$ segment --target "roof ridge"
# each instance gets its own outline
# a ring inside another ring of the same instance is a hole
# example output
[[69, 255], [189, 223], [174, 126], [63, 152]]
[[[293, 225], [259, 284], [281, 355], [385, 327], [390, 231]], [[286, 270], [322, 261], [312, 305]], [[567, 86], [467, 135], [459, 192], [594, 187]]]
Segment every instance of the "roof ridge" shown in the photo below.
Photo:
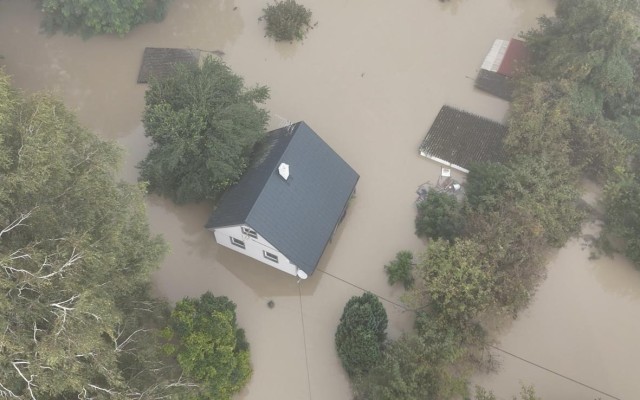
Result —
[[[245, 218], [245, 222], [249, 220], [253, 212], [255, 207], [266, 188], [266, 182], [268, 182], [271, 177], [272, 171], [267, 179], [267, 180], [260, 190], [259, 194], [256, 196], [255, 200], [251, 206], [251, 207]], [[299, 121], [295, 123], [278, 129], [283, 129], [295, 126], [291, 134], [292, 136], [291, 141], [293, 137], [297, 131], [298, 128], [303, 121]], [[281, 163], [284, 155], [288, 149], [288, 144], [278, 159], [276, 163], [276, 169]]]
[[445, 104], [445, 105], [442, 106], [441, 111], [446, 108], [450, 109], [454, 111], [472, 116], [476, 118], [482, 119], [482, 120], [500, 125], [504, 127], [507, 127], [507, 125], [484, 116], [478, 114], [463, 110], [459, 108]]

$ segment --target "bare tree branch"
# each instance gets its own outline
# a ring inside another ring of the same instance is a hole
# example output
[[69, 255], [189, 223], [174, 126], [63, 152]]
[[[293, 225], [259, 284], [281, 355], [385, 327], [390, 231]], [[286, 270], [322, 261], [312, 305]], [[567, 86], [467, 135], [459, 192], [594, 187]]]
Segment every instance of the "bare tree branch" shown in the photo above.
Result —
[[30, 375], [30, 379], [27, 379], [22, 372], [18, 367], [18, 365], [22, 365], [24, 364], [29, 365], [30, 363], [26, 361], [13, 361], [12, 365], [27, 385], [28, 390], [32, 400], [36, 400], [36, 399], [31, 388], [36, 386], [31, 382], [33, 382], [33, 378], [37, 376], [38, 375]]
[[[66, 321], [67, 312], [75, 310], [75, 308], [67, 306], [68, 305], [75, 300], [81, 296], [79, 295], [74, 295], [66, 300], [56, 303], [51, 303], [50, 306], [54, 307], [61, 311], [62, 315], [62, 323], [60, 328], [56, 334], [56, 336], [60, 334], [64, 329], [64, 325]], [[59, 316], [54, 310], [53, 313]]]
[[1, 382], [0, 384], [0, 397], [9, 398], [9, 397], [18, 398], [18, 396], [14, 394], [11, 390], [7, 389]]
[[74, 247], [71, 255], [69, 258], [58, 270], [44, 276], [39, 277], [37, 278], [44, 279], [48, 279], [56, 275], [61, 274], [63, 273], [64, 269], [72, 265], [80, 259], [82, 258], [82, 254], [76, 253], [76, 248]]
[[119, 344], [118, 345], [118, 340], [122, 333], [122, 332], [114, 339], [115, 351], [117, 352], [122, 351], [122, 350], [132, 339], [134, 335], [140, 332], [146, 332], [150, 330], [146, 329], [142, 329], [142, 328], [135, 331], [128, 336], [124, 341]]
[[25, 224], [21, 223], [30, 217], [33, 210], [31, 210], [25, 214], [21, 213], [19, 217], [10, 223], [7, 227], [3, 228], [0, 232], [0, 237], [6, 233], [10, 232], [10, 231], [19, 226], [21, 226]]
[[115, 395], [119, 393], [115, 391], [110, 389], [106, 389], [92, 384], [88, 384], [88, 386], [94, 389], [102, 391], [107, 393], [111, 395]]

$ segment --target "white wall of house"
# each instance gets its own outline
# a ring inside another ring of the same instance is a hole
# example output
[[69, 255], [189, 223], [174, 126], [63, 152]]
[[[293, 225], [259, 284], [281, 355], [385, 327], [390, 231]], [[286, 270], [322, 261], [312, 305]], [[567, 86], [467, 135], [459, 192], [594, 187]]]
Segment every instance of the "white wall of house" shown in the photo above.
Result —
[[[267, 241], [248, 226], [243, 226], [240, 225], [227, 227], [211, 229], [214, 234], [217, 243], [223, 246], [248, 256], [268, 265], [294, 276], [297, 276], [298, 268], [294, 264]], [[269, 254], [277, 257], [277, 262], [269, 258]], [[247, 230], [255, 233], [256, 238], [249, 234]], [[244, 245], [243, 249], [240, 245], [240, 240]]]

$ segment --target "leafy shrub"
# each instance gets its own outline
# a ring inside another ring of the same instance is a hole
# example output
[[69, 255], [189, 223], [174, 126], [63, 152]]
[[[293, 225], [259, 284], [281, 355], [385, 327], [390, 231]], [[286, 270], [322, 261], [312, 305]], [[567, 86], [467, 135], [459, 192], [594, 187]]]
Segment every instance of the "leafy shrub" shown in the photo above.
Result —
[[393, 285], [398, 282], [402, 283], [405, 289], [409, 289], [414, 283], [414, 278], [412, 274], [413, 264], [413, 255], [410, 251], [401, 251], [396, 254], [396, 258], [384, 267], [388, 277], [388, 281], [389, 285]]
[[287, 41], [302, 40], [310, 28], [312, 12], [308, 9], [292, 0], [276, 1], [273, 5], [269, 4], [263, 11], [263, 15], [259, 20], [265, 20], [266, 24], [266, 36], [274, 39], [277, 41]]
[[338, 354], [346, 371], [350, 377], [360, 376], [365, 373], [382, 359], [384, 346], [386, 339], [386, 330], [388, 322], [386, 311], [376, 296], [368, 292], [360, 296], [354, 296], [346, 304], [335, 335], [335, 343]]
[[416, 233], [419, 236], [424, 236], [433, 239], [443, 239], [452, 241], [459, 236], [464, 225], [464, 220], [461, 205], [454, 196], [446, 193], [432, 191], [428, 194], [427, 198], [418, 204], [418, 214], [415, 221]]
[[170, 324], [166, 331], [166, 336], [174, 339], [173, 345], [164, 347], [168, 351], [173, 351], [184, 372], [185, 376], [201, 384], [200, 399], [228, 400], [246, 385], [252, 373], [250, 363], [249, 346], [245, 338], [244, 331], [236, 326], [235, 304], [226, 297], [216, 297], [208, 291], [198, 299], [186, 298], [178, 302], [171, 314]]
[[123, 36], [137, 25], [151, 20], [160, 21], [164, 19], [170, 0], [113, 0], [109, 1], [99, 0], [40, 0], [40, 8], [44, 16], [42, 23], [43, 29], [51, 35], [61, 29], [65, 34], [73, 34], [80, 33], [84, 38], [96, 34], [116, 34]]
[[439, 340], [430, 342], [416, 335], [405, 335], [390, 344], [381, 361], [371, 367], [371, 371], [366, 375], [356, 380], [354, 384], [354, 396], [356, 400], [391, 400], [404, 399], [408, 400], [425, 399], [441, 399], [462, 398], [467, 394], [466, 383], [464, 379], [449, 373], [447, 367], [456, 361], [459, 352], [454, 350], [444, 350]]

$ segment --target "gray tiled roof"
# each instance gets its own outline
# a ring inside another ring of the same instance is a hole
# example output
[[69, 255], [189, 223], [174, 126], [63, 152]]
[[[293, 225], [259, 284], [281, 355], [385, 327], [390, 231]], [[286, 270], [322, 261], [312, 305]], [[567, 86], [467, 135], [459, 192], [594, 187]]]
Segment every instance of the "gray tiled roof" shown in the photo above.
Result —
[[511, 80], [511, 78], [496, 72], [481, 69], [475, 81], [475, 87], [507, 101], [511, 101], [513, 90]]
[[192, 49], [162, 48], [145, 48], [141, 65], [138, 76], [137, 83], [147, 83], [151, 76], [160, 79], [172, 73], [177, 63], [197, 64], [200, 56], [200, 51]]
[[[359, 178], [358, 174], [337, 154], [303, 121], [293, 125], [270, 132], [258, 159], [237, 184], [224, 194], [206, 225], [210, 229], [220, 227], [246, 224], [273, 245], [293, 263], [310, 275], [314, 271], [352, 193]], [[290, 165], [290, 176], [286, 182], [278, 173], [278, 166], [283, 162]]]
[[507, 128], [503, 125], [491, 120], [444, 105], [441, 109], [433, 123], [420, 147], [420, 151], [430, 156], [436, 157], [469, 170], [470, 165], [477, 162], [501, 162], [505, 159], [502, 142], [507, 133]]

